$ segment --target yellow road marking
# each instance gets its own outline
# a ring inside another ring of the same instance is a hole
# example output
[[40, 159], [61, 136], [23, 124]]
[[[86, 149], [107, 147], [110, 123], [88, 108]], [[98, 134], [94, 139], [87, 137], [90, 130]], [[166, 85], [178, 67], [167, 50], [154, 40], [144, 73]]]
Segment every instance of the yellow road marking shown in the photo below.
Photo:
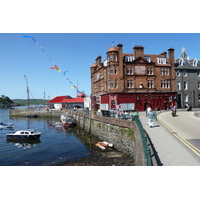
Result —
[[190, 149], [197, 155], [200, 156], [200, 150], [194, 146], [182, 137], [179, 135], [165, 123], [160, 119], [158, 120], [174, 135], [182, 142]]

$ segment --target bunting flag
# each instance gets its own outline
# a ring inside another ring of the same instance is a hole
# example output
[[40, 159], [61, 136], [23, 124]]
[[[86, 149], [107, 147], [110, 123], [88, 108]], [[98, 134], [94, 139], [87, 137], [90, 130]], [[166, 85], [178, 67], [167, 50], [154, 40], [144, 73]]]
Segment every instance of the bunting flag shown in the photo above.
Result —
[[[36, 46], [37, 47], [39, 47], [42, 51], [49, 59], [52, 63], [53, 63], [54, 67], [50, 67], [50, 69], [54, 69], [60, 72], [61, 72], [61, 71], [50, 56], [48, 54], [38, 42], [31, 36], [30, 36], [25, 35], [21, 37], [32, 39]], [[78, 91], [78, 89], [68, 77], [65, 78], [69, 81], [69, 83], [73, 85], [73, 87], [70, 87], [76, 89], [77, 93], [78, 93], [83, 96], [85, 96], [85, 93], [80, 91], [79, 89]], [[63, 73], [64, 77], [68, 71], [64, 71]]]
[[60, 72], [62, 71], [55, 65], [54, 66], [54, 67], [49, 68], [51, 69], [55, 69]]
[[55, 64], [55, 62], [53, 60], [43, 48], [32, 36], [28, 36], [27, 37], [26, 35], [21, 37], [28, 38], [32, 39], [35, 43], [37, 48], [38, 46], [42, 51], [50, 60], [53, 64], [54, 66]]

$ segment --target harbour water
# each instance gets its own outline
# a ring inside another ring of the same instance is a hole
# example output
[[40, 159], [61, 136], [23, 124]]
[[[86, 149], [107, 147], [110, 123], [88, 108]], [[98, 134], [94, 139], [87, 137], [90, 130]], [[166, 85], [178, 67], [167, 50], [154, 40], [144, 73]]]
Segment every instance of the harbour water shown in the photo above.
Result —
[[[92, 149], [95, 148], [95, 143], [99, 141], [99, 139], [89, 134], [85, 134], [84, 131], [77, 127], [73, 129], [69, 129], [65, 130], [60, 122], [59, 118], [42, 119], [38, 118], [13, 117], [9, 116], [9, 109], [0, 109], [0, 122], [7, 123], [14, 123], [13, 129], [0, 129], [0, 166], [46, 166], [57, 165], [75, 160], [89, 156]], [[37, 131], [42, 133], [39, 140], [23, 141], [17, 140], [13, 141], [9, 141], [5, 138], [7, 133], [23, 129], [33, 129]]]

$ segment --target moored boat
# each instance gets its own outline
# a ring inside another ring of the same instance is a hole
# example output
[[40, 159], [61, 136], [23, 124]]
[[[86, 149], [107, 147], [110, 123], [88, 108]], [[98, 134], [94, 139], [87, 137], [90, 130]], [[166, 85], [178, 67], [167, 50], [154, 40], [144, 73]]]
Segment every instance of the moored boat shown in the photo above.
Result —
[[3, 128], [12, 128], [14, 124], [12, 123], [7, 124], [3, 123], [0, 123], [0, 129]]
[[72, 127], [76, 126], [75, 119], [71, 116], [66, 114], [62, 114], [60, 118], [60, 119], [62, 123], [65, 127]]
[[25, 117], [28, 118], [37, 118], [39, 116], [35, 114], [26, 114]]
[[5, 136], [7, 136], [7, 139], [20, 139], [24, 140], [29, 139], [39, 139], [41, 135], [41, 133], [31, 129], [27, 129], [25, 130], [21, 130], [11, 133], [9, 133]]

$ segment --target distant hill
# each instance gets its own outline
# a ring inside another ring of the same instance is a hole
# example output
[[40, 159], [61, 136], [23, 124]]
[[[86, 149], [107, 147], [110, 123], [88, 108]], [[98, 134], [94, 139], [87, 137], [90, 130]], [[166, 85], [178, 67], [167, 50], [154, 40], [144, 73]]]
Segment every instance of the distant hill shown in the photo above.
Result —
[[[30, 99], [29, 101], [30, 105], [42, 105], [46, 104], [47, 101], [48, 103], [48, 100], [38, 99]], [[12, 99], [12, 101], [13, 101], [15, 105], [21, 105], [22, 106], [27, 105], [27, 99]]]

